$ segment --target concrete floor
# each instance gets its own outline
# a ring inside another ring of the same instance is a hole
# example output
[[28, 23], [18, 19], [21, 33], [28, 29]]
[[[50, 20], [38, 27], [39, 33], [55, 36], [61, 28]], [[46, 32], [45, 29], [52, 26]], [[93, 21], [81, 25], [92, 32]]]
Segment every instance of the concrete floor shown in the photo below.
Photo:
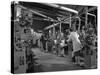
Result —
[[59, 57], [56, 55], [49, 53], [45, 53], [40, 51], [39, 48], [33, 48], [32, 50], [36, 56], [37, 59], [38, 57], [37, 64], [38, 62], [41, 66], [41, 71], [37, 71], [39, 72], [43, 72], [56, 71], [60, 71], [73, 70], [77, 70], [82, 69], [82, 68], [76, 65], [71, 62], [71, 56], [69, 55], [65, 57]]

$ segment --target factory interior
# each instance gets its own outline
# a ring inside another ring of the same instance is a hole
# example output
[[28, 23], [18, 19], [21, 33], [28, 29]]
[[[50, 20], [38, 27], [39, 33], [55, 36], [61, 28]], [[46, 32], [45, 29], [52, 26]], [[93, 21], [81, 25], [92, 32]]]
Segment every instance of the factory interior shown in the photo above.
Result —
[[12, 54], [13, 59], [11, 60], [13, 64], [12, 69], [13, 67], [14, 73], [25, 73], [44, 72], [60, 71], [75, 70], [94, 69], [98, 68], [97, 67], [97, 8], [96, 6], [78, 5], [65, 4], [49, 3], [28, 2], [20, 2], [22, 1], [17, 2], [13, 1], [11, 4], [11, 30], [12, 28], [11, 34], [11, 38], [12, 44], [11, 48]]

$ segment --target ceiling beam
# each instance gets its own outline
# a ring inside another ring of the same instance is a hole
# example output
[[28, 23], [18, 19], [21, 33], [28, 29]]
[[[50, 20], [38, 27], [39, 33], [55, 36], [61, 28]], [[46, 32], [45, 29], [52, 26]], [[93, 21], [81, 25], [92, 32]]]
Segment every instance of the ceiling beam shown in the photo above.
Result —
[[89, 9], [88, 8], [88, 12], [90, 12], [96, 10], [98, 8], [95, 6], [93, 7]]
[[54, 19], [45, 15], [38, 12], [25, 7], [21, 5], [17, 5], [18, 7], [28, 10], [33, 13], [43, 17], [49, 19], [50, 21], [54, 21]]
[[[91, 12], [97, 9], [97, 7], [95, 6], [87, 10], [87, 12]], [[86, 9], [81, 13], [78, 15], [80, 16], [84, 14], [86, 14]]]

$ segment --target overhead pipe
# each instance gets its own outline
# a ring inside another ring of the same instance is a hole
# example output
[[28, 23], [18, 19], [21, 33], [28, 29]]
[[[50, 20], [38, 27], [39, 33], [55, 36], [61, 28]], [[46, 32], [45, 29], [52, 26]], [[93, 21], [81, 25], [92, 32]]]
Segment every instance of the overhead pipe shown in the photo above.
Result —
[[86, 14], [96, 17], [96, 15], [89, 13]]
[[[54, 26], [56, 26], [60, 23], [58, 22], [56, 23], [51, 25], [44, 28], [44, 30], [46, 30], [52, 28]], [[70, 20], [70, 16], [69, 18], [64, 19], [66, 20], [61, 21], [61, 23], [66, 21], [69, 20]], [[74, 18], [77, 16], [73, 16], [73, 18], [72, 16], [71, 19]], [[68, 23], [69, 23], [69, 22], [68, 21]]]
[[80, 31], [81, 21], [80, 17], [77, 16], [76, 18], [77, 18], [79, 22], [78, 27], [78, 31]]

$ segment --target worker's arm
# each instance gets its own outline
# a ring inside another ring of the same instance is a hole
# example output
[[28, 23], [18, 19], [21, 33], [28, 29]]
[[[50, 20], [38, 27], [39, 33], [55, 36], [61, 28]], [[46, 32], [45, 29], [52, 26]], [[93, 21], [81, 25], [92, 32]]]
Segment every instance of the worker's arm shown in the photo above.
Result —
[[65, 41], [70, 42], [71, 40], [71, 36], [72, 38], [71, 34], [68, 36], [68, 40]]

